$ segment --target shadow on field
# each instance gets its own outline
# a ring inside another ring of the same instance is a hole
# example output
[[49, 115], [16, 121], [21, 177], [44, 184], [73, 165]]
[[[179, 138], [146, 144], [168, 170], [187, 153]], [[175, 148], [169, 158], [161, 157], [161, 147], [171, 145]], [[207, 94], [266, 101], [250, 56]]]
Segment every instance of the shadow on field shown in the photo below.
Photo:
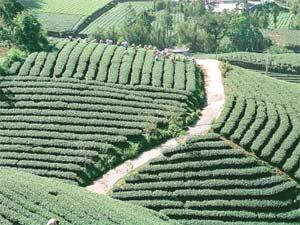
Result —
[[4, 102], [8, 104], [9, 107], [14, 107], [15, 103], [14, 98], [15, 95], [9, 90], [8, 89], [4, 90], [3, 88], [0, 88], [0, 102]]
[[44, 4], [45, 0], [20, 0], [20, 1], [24, 6], [26, 8], [36, 9], [41, 8], [42, 5]]

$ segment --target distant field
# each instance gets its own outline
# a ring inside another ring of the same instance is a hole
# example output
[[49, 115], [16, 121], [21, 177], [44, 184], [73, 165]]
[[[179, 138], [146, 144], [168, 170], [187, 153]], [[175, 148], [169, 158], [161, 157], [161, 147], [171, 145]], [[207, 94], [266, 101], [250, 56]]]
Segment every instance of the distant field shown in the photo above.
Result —
[[192, 57], [216, 59], [223, 60], [230, 62], [233, 65], [237, 65], [237, 66], [253, 70], [258, 71], [258, 73], [265, 74], [266, 64], [266, 60], [269, 60], [269, 71], [268, 76], [279, 79], [295, 83], [300, 83], [300, 63], [299, 59], [300, 55], [299, 53], [273, 54], [269, 55], [265, 53], [243, 52], [235, 52], [231, 53], [225, 53], [216, 55], [214, 54], [196, 54]]
[[74, 26], [97, 10], [101, 8], [111, 1], [109, 0], [75, 0], [77, 1], [69, 0], [19, 0], [27, 9], [32, 9], [39, 19], [45, 30], [50, 31], [58, 32], [71, 31], [74, 27]]
[[[300, 75], [289, 74], [275, 73], [272, 72], [268, 73], [268, 76], [281, 80], [282, 80], [295, 83], [300, 83]], [[256, 71], [258, 72], [264, 75], [265, 75], [265, 72], [260, 71]]]
[[279, 29], [277, 30], [263, 30], [263, 33], [265, 37], [268, 37], [276, 43], [279, 44], [293, 47], [294, 46], [300, 46], [300, 31], [296, 30], [291, 30]]
[[278, 17], [277, 20], [278, 20], [276, 26], [275, 25], [273, 21], [273, 17], [271, 15], [270, 19], [269, 24], [269, 29], [288, 29], [290, 25], [293, 15], [293, 14], [285, 12], [281, 12]]
[[20, 0], [20, 1], [25, 7], [30, 8], [31, 8], [40, 12], [53, 13], [78, 15], [82, 15], [83, 16], [88, 15], [92, 13], [96, 10], [102, 7], [109, 2], [111, 1], [109, 0], [75, 0], [77, 1], [71, 0]]
[[136, 2], [126, 2], [117, 4], [114, 8], [108, 11], [102, 15], [97, 19], [91, 23], [88, 27], [81, 32], [83, 34], [91, 34], [97, 31], [97, 29], [102, 28], [106, 28], [114, 26], [120, 26], [124, 23], [126, 18], [129, 14], [129, 12], [128, 8], [130, 4], [132, 5], [137, 14], [139, 14], [146, 10], [151, 9], [153, 5], [154, 4], [150, 1], [140, 1]]

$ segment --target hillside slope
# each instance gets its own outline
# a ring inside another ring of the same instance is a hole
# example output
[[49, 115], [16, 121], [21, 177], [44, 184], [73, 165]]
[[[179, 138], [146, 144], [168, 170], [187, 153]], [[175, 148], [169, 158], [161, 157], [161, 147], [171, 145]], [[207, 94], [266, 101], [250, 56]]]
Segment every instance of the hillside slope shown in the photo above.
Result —
[[207, 135], [197, 137], [178, 147], [166, 150], [163, 156], [153, 161], [148, 165], [135, 172], [113, 189], [112, 197], [156, 210], [182, 223], [191, 225], [202, 224], [208, 225], [213, 224], [252, 224], [298, 224], [300, 217], [300, 197], [296, 182], [283, 175], [274, 173], [271, 167], [266, 166], [263, 162], [248, 154], [245, 150], [238, 148], [233, 148], [220, 138], [218, 134], [211, 133]]
[[[192, 62], [174, 62], [162, 59], [154, 62], [152, 56], [153, 52], [142, 49], [133, 50], [151, 56], [146, 58], [140, 57], [139, 53], [128, 61], [126, 52], [122, 47], [72, 42], [58, 43], [56, 52], [43, 52], [31, 54], [23, 64], [15, 63], [10, 70], [11, 75], [0, 77], [1, 98], [0, 105], [0, 167], [13, 167], [42, 176], [53, 177], [85, 185], [118, 163], [135, 156], [144, 149], [159, 143], [164, 139], [179, 135], [197, 116], [196, 111], [203, 100], [202, 87], [199, 71]], [[124, 54], [125, 59], [121, 60]]]
[[61, 225], [86, 225], [90, 224], [113, 225], [117, 224], [128, 225], [138, 224], [139, 225], [169, 225], [173, 224], [165, 217], [153, 212], [140, 207], [117, 201], [101, 195], [96, 195], [88, 192], [81, 188], [52, 180], [21, 172], [17, 172], [14, 170], [0, 169], [0, 225], [45, 225], [49, 219], [54, 218], [58, 219]]
[[178, 147], [169, 149], [164, 152], [162, 157], [152, 161], [147, 165], [129, 175], [114, 188], [112, 195], [115, 198], [144, 206], [161, 212], [185, 224], [223, 224], [299, 224], [300, 216], [299, 166], [300, 126], [299, 102], [300, 86], [266, 77], [244, 69], [235, 68], [226, 73], [226, 104], [219, 119], [213, 124], [214, 133], [192, 139]]
[[214, 126], [214, 130], [237, 143], [272, 165], [281, 169], [299, 182], [300, 182], [300, 166], [299, 162], [300, 150], [300, 104], [299, 100], [300, 92], [300, 84], [291, 84], [283, 81], [279, 81], [247, 70], [239, 69], [235, 68], [227, 73], [228, 97], [222, 114], [218, 121]]
[[131, 48], [126, 49], [121, 46], [92, 43], [87, 44], [79, 41], [65, 41], [63, 42], [57, 42], [55, 51], [48, 53], [46, 52], [32, 53], [21, 66], [19, 62], [14, 63], [9, 71], [10, 75], [29, 76], [35, 76], [57, 78], [75, 78], [79, 80], [94, 80], [105, 83], [131, 85], [142, 85], [158, 87], [170, 88], [192, 92], [199, 91], [197, 85], [199, 85], [199, 72], [192, 61], [174, 61], [170, 59], [161, 57], [157, 60], [154, 60], [154, 51], [141, 48]]

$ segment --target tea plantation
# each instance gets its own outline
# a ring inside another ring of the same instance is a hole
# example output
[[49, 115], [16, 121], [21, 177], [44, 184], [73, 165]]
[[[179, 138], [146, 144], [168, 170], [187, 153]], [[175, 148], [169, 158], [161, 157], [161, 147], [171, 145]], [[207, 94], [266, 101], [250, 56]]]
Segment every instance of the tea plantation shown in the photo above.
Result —
[[107, 197], [90, 193], [83, 189], [75, 186], [40, 177], [26, 173], [18, 172], [12, 170], [0, 169], [0, 199], [1, 203], [0, 210], [0, 225], [14, 225], [18, 224], [31, 225], [37, 225], [46, 224], [49, 218], [55, 218], [59, 220], [60, 224], [67, 225], [100, 224], [111, 225], [115, 224], [130, 225], [136, 224], [143, 225], [169, 225], [173, 224], [165, 217], [147, 209], [111, 199]]
[[242, 149], [231, 147], [216, 134], [212, 133], [190, 140], [184, 145], [166, 151], [163, 157], [153, 160], [150, 164], [125, 179], [125, 185], [122, 181], [113, 191], [112, 197], [156, 210], [184, 224], [267, 224], [272, 221], [282, 224], [297, 224], [300, 218], [300, 210], [299, 205], [300, 197], [297, 193], [297, 183], [286, 176], [274, 173], [272, 169], [259, 160]]
[[45, 30], [55, 32], [66, 32], [74, 31], [90, 16], [98, 10], [100, 10], [112, 1], [108, 0], [76, 0], [75, 2], [72, 0], [19, 0], [26, 8], [32, 10], [39, 20]]
[[231, 91], [227, 99], [227, 103], [219, 120], [214, 126], [215, 131], [219, 132], [224, 136], [232, 140], [246, 149], [254, 153], [262, 159], [274, 166], [279, 168], [299, 182], [300, 180], [299, 158], [300, 142], [300, 125], [299, 127], [300, 110], [299, 99], [300, 89], [298, 84], [291, 84], [263, 76], [257, 75], [256, 73], [239, 69], [235, 69], [229, 73], [227, 81]]
[[194, 138], [176, 148], [166, 150], [162, 157], [154, 160], [126, 177], [117, 184], [113, 190], [112, 197], [156, 210], [184, 224], [299, 224], [300, 218], [300, 195], [299, 191], [300, 171], [299, 167], [300, 133], [300, 107], [298, 98], [300, 93], [299, 85], [276, 80], [244, 69], [235, 68], [226, 73], [227, 101], [220, 117], [213, 126], [214, 132]]
[[260, 53], [240, 52], [236, 52], [234, 53], [228, 53], [222, 54], [218, 56], [219, 59], [224, 60], [230, 62], [230, 64], [239, 66], [245, 68], [255, 70], [266, 71], [267, 68], [269, 73], [268, 75], [272, 77], [291, 82], [298, 83], [300, 82], [300, 67], [299, 54], [295, 53], [275, 54]]
[[58, 178], [83, 185], [88, 183], [116, 164], [135, 156], [139, 152], [156, 144], [167, 138], [181, 134], [185, 128], [197, 118], [197, 110], [203, 100], [201, 82], [199, 71], [192, 62], [173, 62], [167, 59], [153, 60], [153, 52], [142, 49], [127, 49], [111, 45], [88, 44], [75, 42], [58, 43], [56, 52], [43, 52], [31, 54], [23, 64], [15, 63], [10, 71], [11, 75], [7, 76], [1, 76], [0, 83], [2, 98], [0, 110], [0, 167], [16, 168], [42, 176]]

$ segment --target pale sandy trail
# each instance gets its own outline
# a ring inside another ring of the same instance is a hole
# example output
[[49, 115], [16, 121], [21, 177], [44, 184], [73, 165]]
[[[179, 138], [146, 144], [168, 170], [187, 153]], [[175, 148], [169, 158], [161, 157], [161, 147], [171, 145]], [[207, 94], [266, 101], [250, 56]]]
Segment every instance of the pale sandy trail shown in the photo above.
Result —
[[188, 134], [180, 137], [171, 139], [157, 147], [143, 153], [135, 159], [127, 161], [113, 169], [109, 171], [91, 185], [86, 187], [90, 191], [101, 194], [107, 194], [110, 189], [122, 178], [132, 171], [145, 164], [151, 160], [160, 156], [161, 156], [164, 150], [175, 147], [180, 144], [185, 142], [187, 139], [203, 134], [209, 130], [211, 126], [212, 121], [217, 118], [220, 114], [222, 110], [224, 104], [225, 98], [222, 74], [219, 68], [220, 62], [216, 60], [200, 60], [200, 59], [195, 62], [201, 67], [205, 74], [204, 78], [205, 82], [205, 89], [207, 100], [207, 105], [202, 111], [202, 115], [195, 125], [189, 128]]

